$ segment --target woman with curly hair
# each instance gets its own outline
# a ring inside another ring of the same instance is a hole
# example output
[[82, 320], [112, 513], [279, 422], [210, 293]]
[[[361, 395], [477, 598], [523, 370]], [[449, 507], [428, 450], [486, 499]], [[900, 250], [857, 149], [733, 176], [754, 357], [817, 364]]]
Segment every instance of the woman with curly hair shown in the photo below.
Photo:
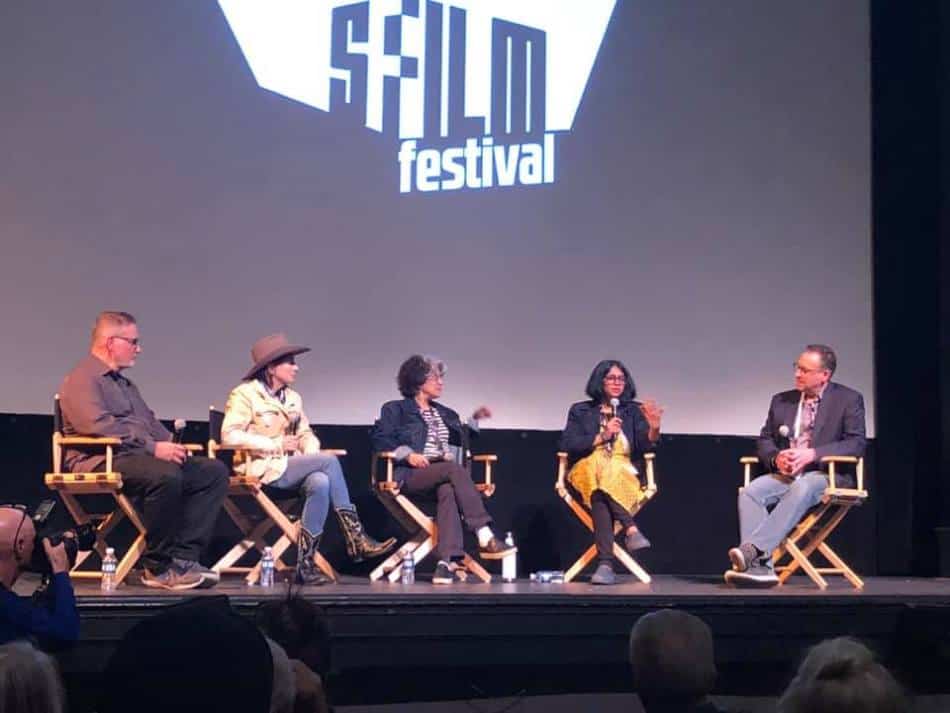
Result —
[[385, 402], [371, 432], [374, 451], [394, 451], [396, 462], [394, 475], [403, 492], [411, 495], [435, 492], [437, 499], [438, 553], [439, 557], [432, 584], [450, 584], [460, 577], [460, 564], [464, 556], [462, 519], [477, 538], [482, 559], [500, 559], [514, 551], [495, 536], [489, 526], [492, 521], [467, 469], [462, 464], [464, 429], [477, 433], [479, 420], [492, 416], [490, 409], [484, 405], [475, 410], [466, 426], [462, 424], [459, 414], [438, 401], [442, 394], [446, 369], [443, 361], [431, 357], [414, 354], [402, 364], [397, 375], [398, 388], [404, 399]]

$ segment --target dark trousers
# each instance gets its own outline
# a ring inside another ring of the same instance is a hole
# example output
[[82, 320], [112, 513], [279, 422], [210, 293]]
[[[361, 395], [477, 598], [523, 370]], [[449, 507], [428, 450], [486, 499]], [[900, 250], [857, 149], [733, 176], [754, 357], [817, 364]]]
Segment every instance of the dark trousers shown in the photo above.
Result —
[[146, 454], [132, 454], [115, 457], [114, 469], [122, 474], [124, 495], [142, 496], [144, 501], [143, 520], [147, 529], [146, 550], [142, 558], [143, 565], [154, 574], [160, 574], [168, 568], [173, 558], [197, 561], [209, 540], [228, 487], [229, 474], [226, 465], [220, 461], [199, 456], [190, 456], [181, 466]]
[[437, 551], [440, 559], [447, 560], [464, 556], [461, 516], [472, 533], [492, 520], [485, 508], [482, 496], [477, 490], [468, 471], [459, 464], [452, 462], [438, 462], [424, 468], [414, 469], [408, 472], [402, 486], [403, 491], [409, 495], [435, 492], [437, 500], [436, 522], [438, 529]]
[[635, 523], [631, 514], [611, 497], [601, 490], [595, 490], [591, 495], [591, 513], [594, 526], [594, 537], [597, 550], [598, 562], [611, 562], [613, 558], [614, 530], [614, 520], [618, 521], [624, 529]]

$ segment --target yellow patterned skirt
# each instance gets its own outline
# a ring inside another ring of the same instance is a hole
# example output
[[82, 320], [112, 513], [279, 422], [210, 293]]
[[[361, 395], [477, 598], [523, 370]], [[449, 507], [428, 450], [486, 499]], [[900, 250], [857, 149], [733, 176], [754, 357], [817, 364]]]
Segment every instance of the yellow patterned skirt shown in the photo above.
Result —
[[574, 464], [567, 477], [570, 484], [581, 496], [585, 505], [591, 507], [591, 494], [597, 489], [604, 492], [629, 512], [633, 512], [638, 504], [644, 499], [644, 491], [637, 476], [637, 470], [623, 449], [609, 450], [602, 446], [595, 449], [593, 453]]

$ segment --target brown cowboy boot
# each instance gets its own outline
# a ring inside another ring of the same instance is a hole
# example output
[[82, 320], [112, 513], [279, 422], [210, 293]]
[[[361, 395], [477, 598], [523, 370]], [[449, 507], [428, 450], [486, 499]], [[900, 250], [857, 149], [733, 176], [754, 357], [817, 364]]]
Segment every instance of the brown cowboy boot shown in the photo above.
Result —
[[393, 548], [396, 543], [396, 538], [389, 538], [383, 542], [378, 542], [365, 533], [364, 529], [354, 505], [347, 508], [335, 509], [345, 538], [348, 556], [355, 562], [359, 562], [366, 558], [376, 557], [385, 553]]
[[307, 585], [322, 585], [331, 583], [334, 581], [322, 572], [315, 562], [315, 557], [320, 543], [321, 535], [314, 536], [301, 525], [299, 529], [298, 552], [296, 570], [296, 583]]

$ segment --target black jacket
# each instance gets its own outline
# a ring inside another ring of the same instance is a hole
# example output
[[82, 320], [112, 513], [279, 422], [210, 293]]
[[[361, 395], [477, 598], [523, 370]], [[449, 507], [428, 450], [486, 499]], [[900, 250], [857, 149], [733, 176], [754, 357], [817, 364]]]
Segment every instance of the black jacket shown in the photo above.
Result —
[[[567, 421], [559, 442], [559, 448], [568, 453], [570, 465], [593, 452], [593, 442], [600, 429], [600, 404], [593, 401], [584, 401], [573, 404], [569, 411]], [[622, 430], [630, 445], [631, 459], [635, 459], [644, 453], [654, 450], [658, 442], [649, 441], [649, 425], [641, 411], [639, 402], [630, 400], [620, 403], [617, 416], [622, 420]]]
[[[428, 428], [414, 399], [405, 398], [384, 403], [379, 417], [371, 428], [370, 433], [373, 450], [377, 452], [388, 451], [396, 451], [402, 447], [406, 447], [410, 450], [398, 460], [403, 460], [409, 452], [422, 453], [425, 446]], [[469, 426], [462, 423], [459, 414], [453, 410], [433, 400], [431, 404], [439, 414], [449, 431], [449, 444], [461, 448], [463, 454], [468, 455]], [[402, 481], [411, 469], [407, 466], [397, 466], [394, 475], [398, 481]], [[472, 428], [473, 434], [478, 432]]]
[[[866, 443], [864, 397], [858, 392], [835, 382], [828, 382], [817, 411], [811, 446], [816, 450], [816, 460], [832, 455], [863, 456]], [[791, 390], [773, 396], [767, 417], [757, 442], [757, 454], [765, 467], [772, 467], [774, 458], [782, 448], [788, 447], [778, 430], [784, 425], [792, 432], [802, 392]]]

